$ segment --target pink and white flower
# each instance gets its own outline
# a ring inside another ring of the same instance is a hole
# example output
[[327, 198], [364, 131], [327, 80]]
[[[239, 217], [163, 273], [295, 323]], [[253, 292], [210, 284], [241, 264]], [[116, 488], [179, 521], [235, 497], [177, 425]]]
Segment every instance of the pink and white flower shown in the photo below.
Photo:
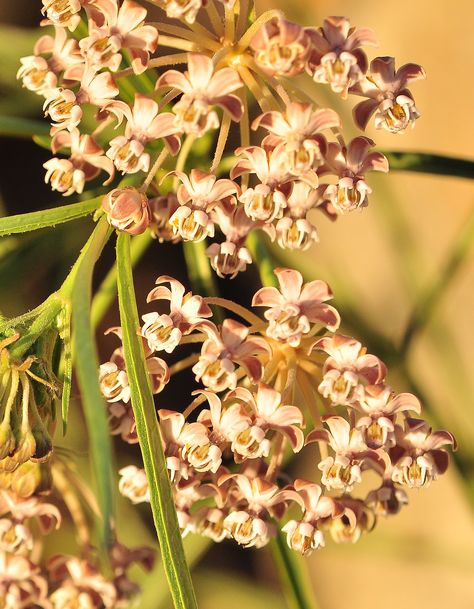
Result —
[[449, 463], [449, 455], [443, 447], [449, 445], [456, 449], [457, 447], [455, 439], [452, 434], [446, 431], [438, 431], [434, 432], [426, 421], [410, 418], [406, 418], [404, 428], [397, 425], [395, 429], [396, 444], [390, 451], [390, 455], [393, 465], [392, 481], [411, 487], [419, 488], [423, 486], [429, 486], [432, 480], [436, 480], [438, 476], [446, 471]]
[[375, 451], [368, 449], [363, 439], [361, 431], [353, 427], [342, 417], [335, 415], [326, 415], [321, 419], [329, 427], [329, 431], [322, 429], [315, 429], [307, 435], [306, 443], [320, 441], [328, 443], [335, 453], [334, 457], [329, 456], [321, 461], [317, 466], [322, 472], [321, 482], [329, 490], [335, 490], [343, 492], [351, 492], [355, 484], [360, 483], [362, 479], [361, 475], [363, 462], [369, 459], [377, 463], [382, 459]]
[[322, 496], [322, 490], [320, 486], [316, 484], [305, 480], [297, 479], [294, 483], [294, 488], [300, 497], [300, 503], [303, 510], [303, 518], [300, 520], [290, 520], [281, 530], [287, 534], [287, 542], [289, 547], [305, 556], [310, 555], [314, 550], [325, 546], [324, 536], [322, 532], [318, 527], [320, 522], [340, 517], [343, 512], [342, 506], [336, 501], [329, 497]]
[[89, 20], [89, 36], [81, 40], [79, 44], [86, 61], [91, 65], [99, 69], [106, 67], [114, 71], [118, 70], [122, 61], [122, 50], [129, 50], [132, 58], [131, 65], [135, 73], [139, 74], [147, 69], [150, 54], [156, 50], [158, 39], [158, 33], [155, 27], [144, 24], [147, 13], [146, 9], [132, 0], [124, 0], [120, 8], [117, 2], [110, 2], [104, 12], [105, 24], [98, 26], [93, 20]]
[[214, 224], [209, 214], [215, 207], [234, 207], [236, 203], [235, 195], [239, 190], [238, 184], [228, 179], [218, 179], [214, 174], [210, 174], [197, 169], [192, 169], [189, 178], [184, 172], [172, 172], [182, 182], [177, 191], [177, 197], [180, 205], [171, 217], [170, 222], [175, 234], [180, 236], [183, 240], [199, 242], [209, 236], [214, 236]]
[[336, 185], [332, 184], [324, 188], [324, 196], [330, 203], [336, 213], [342, 214], [368, 205], [368, 195], [373, 191], [365, 180], [365, 172], [374, 171], [388, 172], [389, 168], [387, 158], [381, 153], [369, 150], [376, 144], [371, 140], [362, 136], [353, 139], [346, 148], [337, 143], [330, 143], [326, 152], [325, 163], [319, 170], [320, 175], [329, 173], [334, 174], [339, 178]]
[[333, 404], [351, 404], [355, 398], [354, 392], [361, 382], [372, 384], [381, 383], [386, 375], [386, 367], [380, 359], [373, 355], [367, 354], [365, 350], [357, 340], [347, 336], [337, 334], [319, 339], [313, 344], [313, 349], [324, 350], [329, 356], [324, 363], [323, 372], [323, 380], [317, 389], [325, 398], [329, 398]]
[[391, 57], [378, 57], [371, 62], [370, 71], [366, 79], [353, 87], [350, 92], [368, 98], [355, 106], [353, 112], [355, 122], [361, 129], [365, 129], [372, 115], [375, 115], [375, 127], [378, 129], [382, 128], [392, 133], [403, 133], [409, 126], [414, 127], [416, 119], [420, 116], [411, 93], [407, 87], [410, 83], [426, 78], [426, 74], [420, 65], [408, 63], [395, 70], [395, 59]]
[[[170, 313], [161, 315], [156, 312], [146, 314], [142, 318], [145, 323], [141, 330], [142, 336], [147, 340], [150, 351], [161, 350], [171, 353], [179, 343], [182, 336], [189, 333], [198, 326], [204, 319], [212, 316], [212, 312], [201, 296], [194, 295], [190, 292], [186, 293], [183, 285], [178, 281], [168, 276], [159, 276], [155, 282], [158, 286], [151, 291], [147, 298], [147, 302], [158, 300], [170, 300]], [[164, 287], [162, 283], [170, 283], [170, 288]]]
[[366, 444], [371, 448], [389, 447], [395, 444], [394, 432], [396, 415], [400, 412], [410, 411], [420, 414], [421, 410], [420, 401], [411, 393], [402, 393], [395, 396], [388, 386], [381, 384], [375, 385], [359, 386], [356, 392], [354, 407], [364, 415], [357, 422], [356, 427], [362, 431]]
[[249, 329], [235, 320], [226, 318], [219, 329], [212, 324], [203, 325], [203, 329], [209, 337], [202, 345], [200, 359], [193, 369], [197, 382], [202, 382], [205, 386], [213, 391], [218, 392], [228, 389], [235, 389], [237, 382], [236, 365], [242, 366], [251, 382], [256, 383], [261, 379], [263, 371], [263, 365], [256, 355], [261, 354], [270, 354], [270, 348], [268, 344], [263, 338], [255, 336], [249, 336]]
[[340, 93], [346, 98], [348, 89], [363, 78], [368, 66], [367, 57], [360, 47], [364, 45], [376, 46], [377, 42], [372, 31], [366, 28], [357, 30], [350, 26], [349, 20], [344, 17], [327, 17], [323, 23], [323, 27], [316, 29], [308, 29], [308, 34], [311, 38], [313, 50], [308, 62], [308, 70], [316, 83], [328, 83], [334, 92]]
[[296, 24], [277, 17], [264, 24], [252, 39], [250, 45], [257, 66], [271, 76], [294, 76], [303, 72], [311, 47], [311, 41], [306, 29]]
[[262, 146], [274, 148], [280, 144], [284, 144], [284, 149], [286, 153], [291, 173], [296, 176], [304, 175], [322, 164], [327, 144], [326, 139], [321, 132], [329, 128], [340, 127], [340, 119], [336, 112], [331, 109], [315, 109], [311, 103], [291, 102], [286, 108], [284, 113], [273, 111], [262, 114], [252, 123], [252, 129], [264, 128], [270, 132], [262, 142]]
[[139, 171], [148, 171], [150, 163], [150, 154], [144, 149], [148, 143], [162, 138], [172, 154], [176, 154], [180, 146], [180, 139], [174, 120], [174, 114], [167, 112], [159, 113], [159, 106], [153, 99], [141, 94], [136, 93], [133, 108], [121, 101], [114, 101], [106, 106], [106, 110], [116, 115], [120, 122], [125, 118], [127, 122], [124, 135], [118, 136], [111, 140], [107, 156], [112, 159], [117, 169], [123, 173], [133, 174]]
[[269, 323], [266, 332], [268, 336], [281, 342], [285, 342], [294, 347], [298, 347], [305, 336], [309, 334], [312, 328], [311, 324], [319, 324], [333, 331], [339, 326], [340, 320], [339, 314], [335, 308], [324, 303], [333, 297], [327, 284], [319, 280], [312, 281], [303, 285], [303, 278], [297, 270], [279, 268], [274, 270], [280, 286], [280, 290], [274, 287], [264, 287], [257, 291], [252, 300], [252, 306], [261, 306], [269, 308], [264, 314]]
[[44, 182], [50, 182], [53, 190], [61, 192], [65, 197], [75, 192], [82, 193], [86, 182], [92, 180], [103, 170], [107, 172], [109, 176], [103, 184], [108, 185], [114, 177], [114, 170], [113, 163], [104, 155], [104, 151], [90, 135], [81, 135], [78, 129], [74, 128], [70, 131], [59, 131], [52, 139], [51, 146], [52, 152], [56, 153], [62, 148], [70, 148], [70, 155], [68, 159], [52, 158], [43, 165], [47, 171]]
[[157, 80], [157, 88], [168, 87], [177, 89], [184, 94], [174, 106], [172, 111], [176, 114], [175, 123], [179, 130], [199, 137], [209, 130], [219, 126], [219, 118], [212, 106], [218, 106], [228, 113], [233, 121], [240, 121], [243, 111], [242, 101], [232, 93], [242, 87], [242, 82], [239, 75], [234, 69], [227, 67], [214, 71], [213, 61], [207, 56], [194, 53], [189, 53], [188, 58], [188, 69], [184, 74], [176, 70], [168, 70]]
[[151, 220], [147, 196], [133, 187], [115, 188], [103, 198], [102, 207], [107, 216], [109, 223], [118, 230], [126, 232], [132, 235], [137, 235], [143, 233], [147, 228]]

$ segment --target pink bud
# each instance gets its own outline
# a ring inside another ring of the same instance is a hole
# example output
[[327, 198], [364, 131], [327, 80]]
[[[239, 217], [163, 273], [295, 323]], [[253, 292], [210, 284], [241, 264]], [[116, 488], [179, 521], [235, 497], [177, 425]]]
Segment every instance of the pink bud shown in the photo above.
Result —
[[143, 233], [149, 225], [151, 220], [151, 214], [147, 197], [136, 189], [132, 187], [114, 189], [104, 197], [102, 204], [103, 209], [107, 215], [109, 223], [117, 229], [133, 235], [137, 235]]

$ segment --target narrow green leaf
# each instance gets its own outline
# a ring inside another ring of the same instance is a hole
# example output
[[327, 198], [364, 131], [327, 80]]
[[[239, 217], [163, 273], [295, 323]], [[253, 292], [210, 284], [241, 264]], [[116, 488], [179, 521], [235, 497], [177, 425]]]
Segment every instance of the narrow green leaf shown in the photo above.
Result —
[[35, 135], [44, 136], [48, 136], [50, 131], [50, 125], [47, 123], [21, 117], [5, 116], [1, 115], [0, 118], [0, 136], [10, 136], [29, 139]]
[[150, 490], [150, 501], [164, 566], [175, 609], [196, 609], [197, 605], [190, 574], [186, 561], [161, 439], [153, 397], [150, 387], [142, 341], [138, 335], [139, 321], [133, 282], [132, 265], [130, 250], [130, 236], [124, 233], [119, 233], [117, 241], [117, 261], [119, 305], [122, 330], [125, 361], [131, 392], [131, 398], [141, 450]]
[[58, 224], [67, 222], [92, 214], [100, 205], [102, 197], [96, 197], [96, 198], [64, 206], [39, 211], [0, 218], [0, 236], [10, 235], [16, 233], [23, 233], [57, 225]]
[[394, 170], [418, 172], [465, 178], [474, 179], [474, 161], [466, 159], [462, 159], [446, 156], [434, 154], [414, 152], [383, 151], [389, 162], [390, 170]]
[[[98, 492], [98, 498], [102, 516], [101, 539], [105, 547], [111, 542], [112, 487], [111, 469], [112, 465], [112, 448], [106, 413], [106, 405], [101, 393], [98, 381], [99, 362], [90, 317], [90, 307], [92, 284], [92, 277], [95, 264], [111, 234], [111, 230], [105, 218], [101, 218], [90, 238], [81, 252], [80, 261], [72, 276], [71, 298], [75, 363], [89, 439], [89, 444]], [[65, 292], [69, 289], [70, 283], [65, 286]]]

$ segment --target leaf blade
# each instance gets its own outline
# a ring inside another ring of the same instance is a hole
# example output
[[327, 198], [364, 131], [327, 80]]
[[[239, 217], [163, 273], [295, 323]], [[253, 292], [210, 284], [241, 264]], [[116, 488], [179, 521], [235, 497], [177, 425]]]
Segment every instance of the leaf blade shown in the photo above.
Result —
[[102, 196], [72, 204], [39, 211], [0, 218], [0, 237], [19, 233], [23, 233], [54, 226], [58, 224], [64, 223], [92, 214], [101, 204]]
[[117, 239], [117, 270], [119, 305], [121, 321], [125, 361], [131, 392], [131, 398], [142, 455], [150, 489], [150, 501], [164, 566], [175, 609], [197, 609], [197, 604], [188, 567], [186, 561], [164, 454], [153, 397], [149, 382], [142, 342], [137, 333], [139, 322], [133, 280], [130, 250], [130, 236], [120, 232]]

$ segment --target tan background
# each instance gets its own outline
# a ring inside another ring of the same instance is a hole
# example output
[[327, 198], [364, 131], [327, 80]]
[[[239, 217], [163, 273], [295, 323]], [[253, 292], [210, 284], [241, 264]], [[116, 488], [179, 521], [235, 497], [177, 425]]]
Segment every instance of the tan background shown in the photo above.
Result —
[[[422, 292], [437, 280], [474, 207], [473, 182], [459, 179], [396, 173], [369, 178], [375, 191], [368, 209], [342, 218], [335, 224], [318, 217], [320, 241], [304, 258], [307, 276], [318, 276], [331, 284], [341, 305], [351, 304], [366, 321], [395, 343], [400, 339], [410, 313]], [[411, 505], [395, 518], [382, 523], [355, 546], [329, 545], [306, 562], [321, 609], [474, 609], [474, 528], [472, 514], [460, 476], [453, 470], [426, 491], [410, 493]], [[260, 10], [277, 4], [287, 12], [288, 17], [307, 25], [319, 25], [325, 15], [348, 15], [354, 25], [371, 27], [376, 33], [381, 47], [368, 50], [369, 55], [395, 55], [398, 65], [413, 61], [424, 65], [429, 79], [412, 87], [422, 117], [414, 130], [400, 137], [368, 129], [368, 135], [377, 141], [379, 148], [428, 151], [473, 158], [474, 58], [472, 35], [474, 4], [467, 0], [452, 2], [425, 0], [392, 2], [328, 0], [279, 2], [259, 2]], [[471, 251], [439, 301], [432, 319], [414, 344], [409, 357], [409, 366], [438, 418], [457, 435], [463, 460], [474, 462], [473, 358], [474, 258]], [[255, 588], [255, 578], [238, 579], [225, 555], [229, 546], [223, 546], [216, 560], [206, 561], [195, 572], [202, 609], [283, 607], [281, 595], [274, 589], [268, 552], [243, 554], [261, 576], [261, 587]], [[39, 1], [26, 0], [16, 3], [0, 3], [0, 19], [35, 23]], [[18, 55], [28, 54], [36, 34], [26, 37], [10, 30], [8, 42], [3, 45], [13, 64], [9, 74], [0, 79], [11, 83]], [[131, 526], [123, 533], [131, 544], [150, 540], [144, 526]], [[157, 589], [166, 583], [156, 580], [141, 608], [157, 609]], [[405, 377], [393, 371], [391, 381], [398, 391], [408, 390]], [[351, 101], [339, 107], [349, 134]], [[9, 92], [3, 90], [2, 102], [7, 110], [16, 111]], [[323, 104], [341, 102], [335, 97], [318, 99]], [[26, 92], [21, 98], [27, 107], [32, 100]], [[309, 475], [315, 464], [305, 463]], [[127, 519], [134, 512], [124, 506]], [[325, 90], [317, 87], [317, 96]]]

